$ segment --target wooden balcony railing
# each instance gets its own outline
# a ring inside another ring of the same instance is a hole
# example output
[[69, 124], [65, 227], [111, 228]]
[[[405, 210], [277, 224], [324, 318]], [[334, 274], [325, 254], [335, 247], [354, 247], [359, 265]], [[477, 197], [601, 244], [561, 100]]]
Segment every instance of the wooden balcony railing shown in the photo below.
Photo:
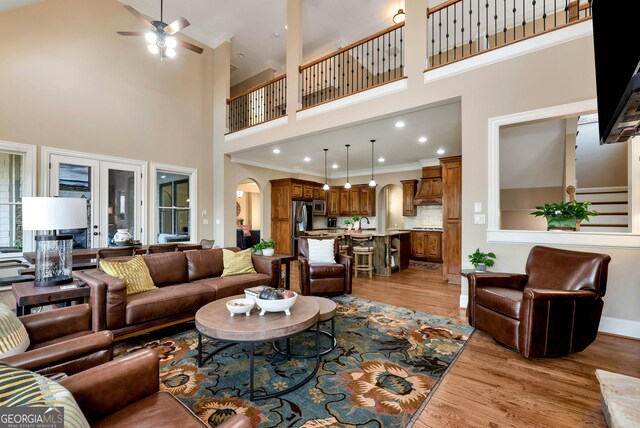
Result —
[[229, 133], [235, 132], [240, 130], [276, 119], [286, 115], [286, 75], [283, 75], [244, 92], [227, 100], [228, 125]]
[[451, 0], [427, 10], [427, 44], [428, 70], [445, 65], [580, 22], [591, 19], [591, 0]]
[[400, 23], [347, 46], [337, 51], [324, 56], [299, 68], [302, 109], [309, 108], [330, 101], [347, 96], [404, 78], [404, 23]]

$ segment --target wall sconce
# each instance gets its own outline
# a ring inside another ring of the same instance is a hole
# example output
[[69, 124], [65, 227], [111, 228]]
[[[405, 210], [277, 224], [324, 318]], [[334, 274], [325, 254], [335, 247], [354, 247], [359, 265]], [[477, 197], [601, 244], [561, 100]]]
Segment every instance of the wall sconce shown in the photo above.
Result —
[[241, 190], [237, 190], [236, 193], [237, 198], [242, 198], [244, 194], [245, 193]]

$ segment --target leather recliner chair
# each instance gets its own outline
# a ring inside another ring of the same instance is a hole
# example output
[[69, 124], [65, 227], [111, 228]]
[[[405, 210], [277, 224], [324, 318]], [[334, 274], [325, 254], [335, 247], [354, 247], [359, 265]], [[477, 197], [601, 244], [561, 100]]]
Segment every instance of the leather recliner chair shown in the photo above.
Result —
[[113, 337], [111, 332], [107, 330], [96, 332], [92, 329], [92, 316], [91, 307], [87, 304], [83, 304], [19, 317], [26, 329], [30, 340], [30, 347], [23, 353], [3, 358], [3, 361], [10, 365], [43, 374], [63, 373], [71, 375], [112, 360], [112, 347]]
[[596, 338], [603, 305], [602, 298], [605, 294], [610, 256], [603, 254], [571, 251], [539, 246], [531, 249], [526, 265], [526, 274], [488, 273], [472, 273], [468, 274], [469, 288], [469, 300], [467, 314], [470, 325], [486, 332], [498, 342], [518, 351], [526, 358], [541, 357], [559, 357], [586, 349]]
[[[131, 427], [142, 428], [147, 427], [178, 426], [182, 428], [199, 427], [209, 427], [177, 399], [168, 392], [159, 390], [159, 359], [152, 350], [142, 350], [120, 359], [115, 360], [61, 380], [59, 383], [66, 388], [73, 396], [92, 427]], [[237, 414], [218, 426], [221, 428], [251, 428], [252, 424], [246, 416]]]
[[[300, 287], [303, 295], [328, 295], [351, 294], [352, 288], [352, 274], [353, 258], [349, 256], [339, 254], [339, 243], [337, 238], [331, 237], [298, 237], [298, 252]], [[334, 257], [337, 263], [329, 264], [309, 264], [309, 254], [308, 239], [329, 239], [334, 241]]]

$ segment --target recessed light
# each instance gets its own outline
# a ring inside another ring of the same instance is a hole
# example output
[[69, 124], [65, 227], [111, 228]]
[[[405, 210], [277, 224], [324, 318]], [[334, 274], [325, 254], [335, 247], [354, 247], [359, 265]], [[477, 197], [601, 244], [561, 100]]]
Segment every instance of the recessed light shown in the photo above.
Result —
[[273, 153], [275, 154], [279, 154], [280, 152], [280, 150], [276, 148], [274, 150], [273, 148]]
[[441, 148], [437, 150], [437, 154], [441, 155], [445, 153], [445, 150]]
[[401, 121], [399, 121], [395, 123], [395, 127], [399, 128], [403, 128], [405, 125], [405, 123]]
[[333, 169], [337, 169], [339, 167], [338, 164], [333, 164], [332, 167]]
[[427, 142], [427, 138], [425, 137], [421, 137], [417, 140], [421, 143], [425, 143]]
[[383, 163], [385, 160], [385, 158], [383, 157], [379, 157], [378, 161], [379, 163]]
[[160, 177], [161, 179], [165, 179], [166, 177], [166, 175], [161, 175]]
[[310, 160], [310, 157], [305, 157], [304, 160], [306, 162], [310, 162], [311, 158]]

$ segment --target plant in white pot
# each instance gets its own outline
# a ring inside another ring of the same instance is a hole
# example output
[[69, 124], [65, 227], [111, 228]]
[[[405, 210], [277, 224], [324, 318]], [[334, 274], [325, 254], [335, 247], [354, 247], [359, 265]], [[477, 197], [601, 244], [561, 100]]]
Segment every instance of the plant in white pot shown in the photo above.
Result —
[[353, 216], [351, 219], [353, 223], [353, 227], [355, 230], [359, 230], [360, 226], [360, 217], [356, 215], [357, 216]]
[[270, 239], [266, 240], [262, 239], [261, 240], [260, 244], [263, 246], [262, 250], [262, 254], [265, 256], [273, 256], [275, 251], [276, 243], [274, 240]]
[[494, 266], [494, 260], [497, 256], [492, 252], [485, 253], [480, 251], [479, 247], [475, 252], [468, 256], [470, 261], [473, 265], [477, 272], [482, 272], [486, 271], [486, 268]]
[[345, 219], [343, 223], [347, 228], [349, 230], [351, 230], [353, 226], [353, 224], [351, 220], [349, 219]]

